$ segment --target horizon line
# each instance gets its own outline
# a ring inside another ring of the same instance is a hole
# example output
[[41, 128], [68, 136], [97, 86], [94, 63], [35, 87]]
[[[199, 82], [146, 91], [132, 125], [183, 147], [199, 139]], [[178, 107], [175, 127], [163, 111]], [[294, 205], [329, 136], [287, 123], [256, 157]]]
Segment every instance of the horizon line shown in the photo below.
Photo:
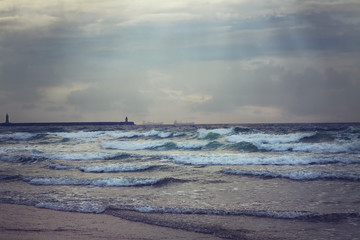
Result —
[[98, 125], [134, 125], [148, 126], [155, 125], [153, 126], [169, 125], [180, 126], [203, 125], [228, 125], [241, 124], [245, 125], [258, 124], [337, 124], [341, 123], [346, 124], [355, 123], [359, 125], [360, 121], [340, 121], [318, 122], [255, 122], [251, 123], [247, 122], [217, 123], [176, 123], [178, 124], [172, 123], [163, 123], [155, 124], [157, 123], [151, 124], [152, 123], [146, 124], [135, 124], [135, 122], [131, 121], [126, 122], [122, 121], [67, 121], [57, 122], [10, 122], [9, 123], [3, 122], [0, 123], [0, 126], [30, 125], [78, 125], [85, 124], [89, 125], [93, 124]]

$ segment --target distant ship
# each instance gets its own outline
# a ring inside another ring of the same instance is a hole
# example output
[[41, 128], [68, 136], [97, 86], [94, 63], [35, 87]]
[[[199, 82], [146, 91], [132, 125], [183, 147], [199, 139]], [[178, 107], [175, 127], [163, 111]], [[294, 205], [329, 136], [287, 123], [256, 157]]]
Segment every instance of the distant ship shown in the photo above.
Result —
[[193, 122], [188, 122], [182, 123], [184, 122], [179, 122], [175, 120], [174, 123], [174, 125], [195, 125], [195, 123]]

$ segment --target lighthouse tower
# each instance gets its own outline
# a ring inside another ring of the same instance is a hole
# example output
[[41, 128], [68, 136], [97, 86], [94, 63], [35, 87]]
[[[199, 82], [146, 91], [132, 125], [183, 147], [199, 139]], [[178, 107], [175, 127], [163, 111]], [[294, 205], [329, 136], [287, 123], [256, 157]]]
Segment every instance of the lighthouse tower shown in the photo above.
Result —
[[6, 116], [5, 124], [9, 124], [10, 123], [9, 120], [9, 115], [7, 113]]

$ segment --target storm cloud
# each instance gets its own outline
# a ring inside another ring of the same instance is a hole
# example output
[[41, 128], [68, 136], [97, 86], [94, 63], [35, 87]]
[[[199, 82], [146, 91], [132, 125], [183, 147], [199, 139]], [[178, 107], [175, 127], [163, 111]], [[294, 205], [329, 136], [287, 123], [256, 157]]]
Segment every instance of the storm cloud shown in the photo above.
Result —
[[175, 120], [202, 123], [231, 122], [269, 122], [360, 121], [359, 107], [360, 73], [360, 3], [351, 0], [323, 1], [197, 1], [128, 1], [35, 1], [26, 4], [20, 1], [3, 0], [0, 5], [0, 114], [8, 112], [14, 121], [116, 121], [128, 115], [135, 121], [152, 121], [171, 122]]

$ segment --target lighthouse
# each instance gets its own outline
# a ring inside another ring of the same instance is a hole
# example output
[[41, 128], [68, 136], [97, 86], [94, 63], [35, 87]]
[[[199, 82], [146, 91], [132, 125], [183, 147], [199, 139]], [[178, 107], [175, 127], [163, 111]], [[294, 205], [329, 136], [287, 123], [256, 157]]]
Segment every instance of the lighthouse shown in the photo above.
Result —
[[5, 124], [9, 124], [10, 123], [9, 120], [9, 115], [7, 113], [6, 116]]

